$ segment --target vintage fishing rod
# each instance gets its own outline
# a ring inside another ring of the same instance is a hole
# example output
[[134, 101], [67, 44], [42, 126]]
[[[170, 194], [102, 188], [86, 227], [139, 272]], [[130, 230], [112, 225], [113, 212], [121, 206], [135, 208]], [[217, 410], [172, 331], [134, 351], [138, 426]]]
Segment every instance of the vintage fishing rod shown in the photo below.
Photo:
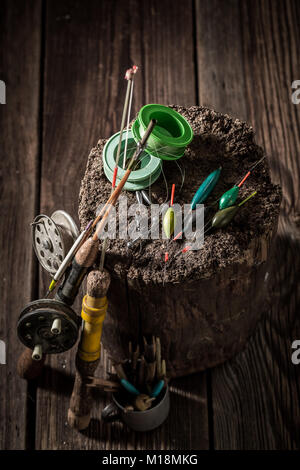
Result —
[[[87, 277], [87, 292], [82, 301], [82, 307], [81, 316], [83, 321], [80, 341], [76, 355], [76, 371], [74, 384], [68, 412], [68, 419], [69, 425], [79, 430], [86, 429], [90, 422], [90, 414], [93, 400], [91, 390], [86, 383], [86, 378], [91, 376], [95, 373], [100, 361], [102, 328], [108, 305], [106, 296], [111, 280], [108, 271], [104, 270], [92, 270]], [[104, 381], [106, 388], [113, 390], [119, 385], [106, 381]]]
[[[146, 145], [149, 136], [154, 128], [156, 121], [152, 119], [141, 141], [137, 145], [136, 150], [129, 163], [128, 169], [117, 187], [111, 195], [106, 203], [98, 215], [85, 233], [91, 233], [92, 228], [97, 225], [95, 233], [93, 237], [88, 238], [81, 244], [72, 260], [70, 267], [66, 275], [63, 285], [59, 287], [56, 297], [59, 302], [61, 310], [61, 305], [65, 305], [64, 310], [68, 309], [69, 314], [72, 315], [74, 314], [68, 306], [73, 303], [82, 282], [87, 272], [94, 263], [98, 253], [99, 239], [100, 233], [104, 226], [111, 210], [116, 203], [121, 192], [132, 170], [134, 163], [138, 160]], [[35, 360], [37, 360], [36, 354], [39, 354], [39, 359], [45, 357], [42, 345], [37, 343], [33, 354]], [[24, 376], [28, 373], [33, 361], [25, 362], [22, 360], [21, 368], [22, 370], [20, 375]], [[39, 302], [43, 305], [47, 300], [43, 299]], [[28, 360], [28, 353], [24, 359]], [[99, 220], [103, 214], [102, 221]], [[22, 321], [20, 325], [20, 329], [22, 326]], [[39, 351], [35, 351], [39, 347]], [[76, 323], [75, 318], [73, 323]], [[59, 340], [57, 345], [60, 345]], [[51, 290], [56, 286], [54, 285]], [[75, 339], [77, 338], [73, 335]]]
[[[143, 136], [141, 141], [138, 142], [136, 150], [130, 161], [125, 174], [120, 182], [118, 186], [113, 193], [104, 207], [108, 207], [107, 208], [101, 220], [97, 226], [96, 230], [92, 238], [95, 242], [97, 240], [106, 223], [106, 219], [107, 219], [113, 207], [116, 203], [121, 192], [133, 168], [134, 163], [136, 162], [144, 150], [148, 139], [152, 132], [155, 125], [156, 125], [157, 121], [153, 119], [150, 122], [146, 131]], [[101, 212], [103, 213], [103, 208]]]
[[[128, 109], [131, 109], [134, 78], [134, 76], [139, 68], [134, 65], [133, 67], [127, 70], [125, 74], [125, 78], [128, 82], [123, 110], [121, 123], [120, 134], [118, 146], [116, 160], [116, 165], [115, 165], [113, 181], [114, 181], [113, 188], [115, 187], [115, 182], [117, 177], [118, 167], [120, 157], [122, 138], [124, 128], [125, 124], [126, 115], [130, 115]], [[124, 161], [126, 159], [124, 155]]]
[[[115, 165], [112, 181], [112, 192], [114, 191], [116, 183], [120, 156], [121, 150], [121, 146], [124, 128], [126, 115], [127, 113], [127, 126], [125, 144], [125, 148], [123, 154], [123, 169], [125, 169], [126, 157], [127, 153], [128, 137], [128, 133], [132, 102], [134, 82], [134, 76], [139, 68], [135, 65], [131, 69], [126, 70], [125, 78], [128, 82], [123, 111], [120, 132]], [[100, 270], [104, 267], [105, 256], [107, 245], [107, 238], [104, 239], [102, 246], [100, 264]]]
[[[123, 159], [123, 169], [125, 169], [126, 163], [127, 152], [128, 140], [129, 129], [130, 119], [132, 104], [133, 93], [134, 83], [134, 75], [137, 71], [137, 67], [135, 66], [130, 70], [126, 72], [125, 79], [128, 72], [128, 81], [131, 82], [130, 96], [129, 100], [129, 104], [127, 114], [126, 135], [124, 152]], [[122, 132], [120, 132], [120, 139], [122, 139]]]
[[[147, 143], [147, 141], [156, 124], [156, 120], [151, 120], [146, 131], [143, 136], [140, 142], [137, 143], [136, 150], [130, 161], [126, 172], [117, 187], [113, 192], [101, 210], [98, 215], [85, 231], [80, 244], [78, 244], [76, 252], [72, 247], [70, 251], [72, 250], [72, 256], [67, 254], [68, 259], [71, 261], [75, 254], [80, 258], [78, 254], [79, 250], [85, 251], [84, 249], [90, 250], [91, 247], [85, 244], [90, 240], [88, 237], [92, 232], [93, 228], [97, 226], [96, 232], [92, 238], [94, 242], [98, 240], [98, 236], [105, 225], [112, 208], [116, 203], [123, 188], [132, 170], [134, 163], [138, 160], [144, 149]], [[64, 270], [61, 270], [59, 279], [56, 275], [56, 279], [53, 278], [50, 285], [46, 297], [54, 289], [57, 283], [61, 278], [66, 270], [70, 262], [68, 264], [63, 262], [65, 265]]]

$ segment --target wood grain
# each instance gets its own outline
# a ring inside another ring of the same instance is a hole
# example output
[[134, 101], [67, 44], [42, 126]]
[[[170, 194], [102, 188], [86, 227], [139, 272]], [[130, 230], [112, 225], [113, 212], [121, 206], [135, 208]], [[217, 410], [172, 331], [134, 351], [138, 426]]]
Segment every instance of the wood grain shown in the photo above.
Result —
[[[41, 210], [46, 213], [62, 207], [76, 217], [79, 187], [90, 148], [95, 145], [100, 137], [108, 137], [119, 129], [125, 91], [124, 72], [133, 62], [141, 66], [135, 81], [134, 112], [142, 105], [151, 101], [169, 103], [173, 101], [187, 105], [195, 102], [195, 87], [193, 61], [192, 9], [180, 4], [176, 12], [171, 1], [145, 3], [131, 0], [127, 8], [116, 10], [117, 2], [89, 2], [82, 9], [82, 2], [52, 1], [47, 4], [46, 21], [46, 43], [43, 152], [41, 198]], [[106, 426], [100, 422], [101, 409], [107, 402], [107, 398], [99, 397], [94, 406], [94, 415], [89, 430], [80, 434], [68, 427], [66, 421], [71, 389], [67, 394], [66, 379], [71, 386], [74, 372], [75, 350], [62, 356], [52, 357], [49, 362], [53, 370], [46, 369], [38, 396], [36, 449], [96, 449], [171, 448], [188, 449], [191, 441], [194, 449], [207, 448], [208, 444], [206, 390], [206, 378], [205, 374], [179, 381], [177, 386], [179, 391], [173, 394], [172, 414], [164, 427], [147, 435], [137, 435], [118, 423]], [[197, 424], [186, 421], [186, 415], [191, 416], [196, 408], [198, 415]], [[102, 369], [97, 370], [97, 375], [104, 374], [108, 366], [102, 357]], [[182, 65], [172, 69], [174, 55]], [[44, 294], [46, 283], [43, 277], [40, 294]], [[170, 49], [174, 50], [173, 58], [169, 53]], [[75, 306], [79, 314], [79, 303]], [[63, 387], [65, 395], [61, 397]]]
[[[277, 2], [265, 1], [231, 2], [209, 2], [198, 0], [197, 40], [200, 101], [223, 112], [229, 112], [238, 117], [243, 117], [251, 123], [256, 131], [258, 141], [267, 151], [274, 181], [280, 182], [283, 188], [283, 200], [279, 234], [273, 252], [273, 265], [270, 272], [269, 293], [269, 310], [244, 352], [224, 365], [212, 371], [212, 389], [214, 436], [214, 447], [218, 449], [279, 449], [300, 447], [299, 432], [299, 369], [291, 363], [291, 342], [299, 337], [299, 322], [296, 315], [300, 299], [296, 281], [299, 276], [299, 178], [299, 128], [300, 108], [291, 103], [291, 82], [297, 78], [299, 71], [299, 3], [295, 1]], [[214, 30], [221, 30], [219, 34], [213, 34]], [[217, 86], [212, 86], [214, 77]], [[223, 25], [218, 27], [221, 19]]]
[[299, 383], [300, 377], [300, 367], [291, 363], [292, 342], [300, 337], [300, 326], [299, 315], [300, 297], [297, 285], [300, 269], [300, 259], [299, 255], [300, 239], [291, 240], [290, 235], [282, 234], [278, 236], [274, 249], [274, 261], [270, 274], [270, 308], [244, 352], [213, 372], [213, 393], [215, 432], [215, 446], [219, 449], [299, 449], [300, 441]]
[[[0, 449], [19, 449], [32, 446], [35, 416], [34, 385], [29, 388], [16, 375], [16, 362], [22, 347], [16, 337], [15, 325], [20, 311], [31, 298], [37, 298], [38, 283], [28, 227], [34, 215], [41, 211], [51, 214], [55, 209], [66, 209], [76, 218], [79, 185], [90, 149], [100, 137], [108, 137], [119, 128], [125, 87], [122, 78], [127, 67], [135, 62], [141, 67], [135, 83], [134, 112], [148, 102], [175, 103], [184, 105], [203, 104], [246, 120], [254, 126], [258, 142], [266, 148], [274, 180], [281, 183], [284, 193], [279, 233], [274, 247], [273, 264], [269, 277], [269, 310], [244, 352], [217, 369], [173, 382], [172, 411], [166, 424], [156, 432], [139, 435], [129, 431], [119, 423], [104, 426], [99, 419], [101, 410], [109, 398], [95, 393], [94, 416], [89, 431], [79, 434], [67, 426], [67, 411], [74, 378], [75, 351], [50, 359], [39, 384], [36, 427], [36, 449], [200, 449], [209, 447], [219, 449], [300, 449], [299, 379], [300, 367], [291, 364], [291, 342], [300, 337], [299, 310], [299, 172], [300, 107], [291, 103], [291, 83], [299, 78], [300, 63], [299, 4], [297, 0], [276, 1], [268, 0], [199, 0], [183, 2], [130, 0], [126, 5], [117, 1], [52, 1], [45, 4], [45, 36], [43, 42], [41, 1], [3, 0], [0, 5], [0, 78], [7, 84], [7, 105], [0, 105], [1, 199], [2, 231], [1, 294], [4, 314], [0, 319], [0, 338], [7, 342], [7, 366], [0, 365], [0, 380], [2, 385]], [[111, 367], [105, 351], [97, 375], [104, 374]], [[39, 294], [44, 295], [49, 279], [43, 275]], [[40, 86], [43, 94], [43, 116], [38, 115]], [[45, 42], [45, 80], [40, 80], [44, 59], [42, 51]], [[42, 165], [41, 196], [39, 201], [39, 169]]]
[[16, 330], [16, 323], [21, 310], [34, 294], [35, 267], [31, 245], [31, 235], [30, 224], [34, 217], [39, 189], [38, 163], [39, 153], [39, 91], [40, 69], [41, 15], [40, 1], [21, 2], [17, 1], [2, 1], [0, 5], [0, 42], [1, 46], [0, 65], [0, 78], [6, 82], [6, 105], [0, 105], [0, 130], [1, 190], [0, 208], [2, 224], [1, 237], [1, 264], [0, 268], [1, 292], [0, 339], [6, 341], [6, 365], [0, 365], [1, 400], [0, 405], [0, 449], [24, 449], [29, 438], [26, 418], [27, 384], [17, 376], [16, 369], [18, 357], [23, 348], [17, 337]]

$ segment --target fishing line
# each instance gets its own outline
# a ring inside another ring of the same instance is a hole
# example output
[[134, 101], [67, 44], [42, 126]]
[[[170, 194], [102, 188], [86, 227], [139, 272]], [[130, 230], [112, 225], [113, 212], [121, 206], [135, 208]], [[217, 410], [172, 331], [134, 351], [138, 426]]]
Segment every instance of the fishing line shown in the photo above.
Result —
[[[141, 190], [149, 187], [150, 179], [150, 174], [152, 184], [160, 177], [161, 169], [160, 160], [143, 151], [138, 160], [133, 163], [132, 170], [126, 183], [123, 189], [131, 191]], [[115, 133], [105, 144], [102, 154], [103, 168], [105, 175], [110, 182], [114, 181], [116, 160], [115, 159], [119, 137], [119, 133]], [[127, 167], [125, 171], [120, 164], [118, 170], [118, 175], [115, 177], [118, 184], [126, 173], [124, 172], [128, 169], [129, 161], [124, 158], [125, 152], [124, 146], [125, 142], [125, 133], [122, 140], [122, 150], [120, 154], [125, 161]], [[129, 157], [129, 151], [132, 152], [132, 150], [138, 148], [132, 136], [130, 129], [128, 135], [127, 154]]]
[[[161, 159], [172, 160], [180, 158], [184, 155], [185, 149], [193, 138], [193, 132], [191, 127], [187, 120], [179, 113], [171, 108], [163, 105], [153, 104], [149, 104], [141, 108], [135, 121], [132, 126], [132, 130], [135, 140], [138, 141], [145, 131], [148, 122], [152, 119], [156, 119], [158, 123], [153, 133], [149, 138], [148, 145], [146, 151], [147, 152]], [[168, 150], [167, 152], [163, 152], [164, 148]]]
[[127, 111], [129, 95], [131, 86], [131, 80], [128, 80], [127, 88], [126, 93], [123, 111], [121, 123], [120, 136], [118, 146], [116, 162], [116, 168], [118, 168], [119, 160], [120, 156], [121, 146], [122, 136], [124, 128], [126, 115]]
[[176, 161], [174, 161], [177, 166], [178, 167], [181, 174], [182, 181], [181, 184], [179, 191], [179, 195], [181, 193], [185, 180], [185, 168], [183, 167], [184, 169], [182, 170], [178, 162], [178, 161], [174, 160]]
[[237, 186], [240, 188], [242, 185], [250, 175], [255, 168], [267, 157], [263, 156], [260, 160], [254, 163], [249, 169], [247, 173]]
[[166, 198], [164, 202], [163, 201], [163, 205], [164, 203], [165, 205], [168, 200], [168, 196], [169, 192], [167, 180], [163, 169], [163, 164], [161, 160], [161, 171], [164, 179], [166, 191]]

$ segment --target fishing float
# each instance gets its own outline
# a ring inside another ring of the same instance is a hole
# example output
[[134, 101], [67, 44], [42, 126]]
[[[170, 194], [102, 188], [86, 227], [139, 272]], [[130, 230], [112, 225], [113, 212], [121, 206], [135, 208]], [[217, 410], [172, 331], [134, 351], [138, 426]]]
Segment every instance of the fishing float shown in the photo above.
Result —
[[[196, 214], [195, 210], [197, 205], [203, 203], [208, 197], [213, 190], [217, 183], [219, 179], [222, 168], [221, 165], [219, 168], [210, 173], [207, 177], [199, 187], [195, 193], [190, 204], [190, 209], [188, 213], [184, 222], [184, 227], [188, 227], [195, 220]], [[173, 241], [177, 240], [184, 233], [184, 229], [176, 235], [173, 239]]]
[[[255, 191], [252, 193], [237, 205], [228, 207], [218, 211], [207, 223], [204, 227], [204, 235], [211, 229], [218, 229], [225, 228], [233, 219], [242, 206], [258, 193]], [[187, 245], [187, 246], [180, 250], [174, 255], [174, 259], [182, 253], [185, 253], [191, 249], [191, 245]], [[205, 229], [210, 222], [211, 222], [211, 226], [209, 228]]]
[[[219, 211], [233, 205], [236, 201], [238, 197], [241, 186], [242, 186], [253, 171], [265, 158], [264, 156], [250, 167], [245, 175], [240, 182], [224, 193], [221, 197], [211, 204], [203, 209], [206, 211], [214, 207], [219, 203]], [[175, 241], [180, 238], [187, 228], [195, 221], [196, 217], [196, 211], [195, 213], [196, 204], [200, 204], [201, 196], [197, 202], [193, 204], [193, 200], [194, 201], [197, 200], [197, 193], [201, 193], [200, 191], [202, 184], [194, 196], [191, 204], [191, 209], [187, 215], [187, 217], [184, 222], [184, 226], [183, 230], [176, 235], [171, 241]], [[206, 179], [203, 184], [205, 188]], [[207, 177], [209, 178], [213, 173]], [[204, 202], [203, 198], [201, 202]], [[192, 210], [192, 204], [194, 208]]]
[[[172, 207], [174, 202], [175, 188], [175, 184], [172, 185], [171, 195], [170, 206], [166, 212], [163, 219], [163, 229], [167, 238], [170, 239], [172, 234], [173, 234], [175, 227], [175, 223], [176, 221], [174, 208]], [[165, 282], [166, 268], [166, 262], [167, 264], [169, 258], [169, 254], [166, 250], [164, 257], [164, 280]]]

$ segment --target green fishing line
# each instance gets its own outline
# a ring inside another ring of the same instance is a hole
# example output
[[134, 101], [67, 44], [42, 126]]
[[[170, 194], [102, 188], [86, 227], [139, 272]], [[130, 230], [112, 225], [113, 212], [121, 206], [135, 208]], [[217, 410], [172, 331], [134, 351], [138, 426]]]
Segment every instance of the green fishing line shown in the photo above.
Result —
[[193, 140], [193, 132], [191, 126], [183, 116], [169, 107], [157, 104], [148, 104], [139, 110], [138, 117], [132, 127], [132, 132], [136, 142], [140, 141], [151, 119], [155, 119], [157, 123], [147, 142], [146, 152], [163, 160], [175, 160], [182, 157], [188, 144]]
[[[133, 169], [124, 187], [125, 190], [133, 191], [145, 189], [146, 188], [157, 180], [161, 172], [161, 160], [144, 151], [141, 156], [137, 165], [136, 169]], [[102, 155], [104, 172], [109, 181], [112, 182], [116, 161], [120, 132], [118, 132], [111, 137], [105, 144]], [[123, 133], [121, 145], [121, 152], [118, 167], [116, 184], [117, 186], [126, 172], [123, 168], [123, 163], [126, 135], [126, 133]], [[128, 130], [128, 138], [126, 159], [130, 159], [136, 148], [136, 143], [133, 137], [131, 130]]]

